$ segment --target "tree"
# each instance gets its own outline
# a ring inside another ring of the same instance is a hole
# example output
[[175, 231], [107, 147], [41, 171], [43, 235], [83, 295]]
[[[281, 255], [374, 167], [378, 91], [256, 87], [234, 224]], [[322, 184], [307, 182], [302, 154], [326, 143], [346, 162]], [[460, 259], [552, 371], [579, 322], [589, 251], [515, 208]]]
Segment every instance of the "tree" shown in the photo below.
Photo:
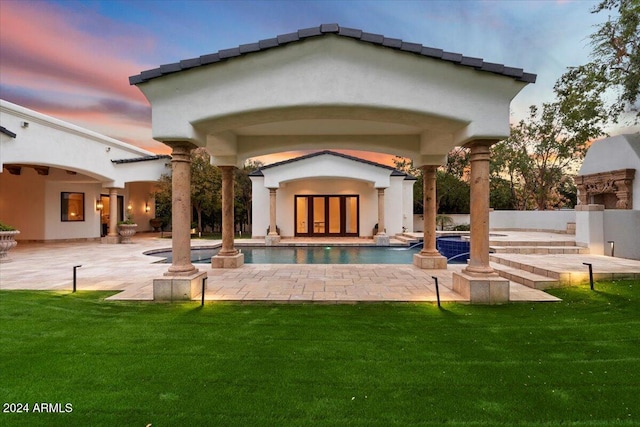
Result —
[[560, 190], [566, 185], [567, 173], [571, 170], [575, 171], [580, 160], [584, 158], [589, 142], [598, 137], [604, 135], [603, 124], [606, 120], [606, 109], [600, 100], [594, 99], [589, 101], [589, 108], [583, 108], [579, 105], [574, 109], [568, 111], [563, 108], [563, 100], [543, 104], [542, 110], [535, 106], [530, 106], [530, 115], [511, 128], [511, 134], [508, 139], [497, 144], [492, 148], [494, 160], [492, 171], [496, 177], [509, 177], [512, 194], [518, 202], [519, 207], [524, 209], [534, 207], [541, 210], [568, 205]]
[[172, 212], [172, 183], [170, 174], [162, 174], [155, 186], [154, 194], [155, 202], [155, 217], [162, 221], [161, 229], [164, 230], [164, 228], [171, 224]]
[[609, 119], [616, 123], [621, 113], [627, 110], [636, 112], [635, 118], [636, 122], [640, 119], [640, 111], [637, 104], [640, 94], [640, 0], [603, 0], [590, 12], [597, 13], [605, 11], [618, 13], [613, 19], [610, 15], [605, 23], [598, 25], [597, 31], [590, 36], [592, 50], [590, 63], [570, 68], [558, 82], [569, 92], [563, 93], [561, 99], [567, 102], [561, 107], [565, 112], [572, 109], [577, 99], [582, 98], [581, 104], [588, 104], [598, 98], [605, 100], [612, 97], [613, 101], [606, 101]]
[[196, 213], [197, 219], [197, 228], [198, 232], [203, 232], [202, 221], [203, 213], [207, 214], [211, 214], [214, 209], [220, 209], [221, 205], [221, 174], [218, 168], [211, 164], [209, 155], [204, 148], [199, 148], [192, 151], [191, 156], [191, 204]]
[[240, 224], [241, 230], [244, 230], [244, 224], [251, 225], [252, 211], [252, 184], [248, 174], [262, 167], [262, 162], [247, 161], [243, 168], [237, 168], [234, 175], [235, 179], [234, 185], [235, 203], [235, 214], [234, 214], [236, 222]]

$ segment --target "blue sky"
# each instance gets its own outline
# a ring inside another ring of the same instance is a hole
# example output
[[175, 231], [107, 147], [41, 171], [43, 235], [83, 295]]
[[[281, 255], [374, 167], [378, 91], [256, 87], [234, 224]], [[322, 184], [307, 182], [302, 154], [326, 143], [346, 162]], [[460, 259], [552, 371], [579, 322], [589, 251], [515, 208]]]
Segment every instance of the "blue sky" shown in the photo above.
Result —
[[606, 20], [606, 14], [591, 14], [595, 1], [524, 0], [330, 1], [181, 1], [160, 0], [112, 1], [31, 1], [1, 0], [0, 5], [0, 94], [2, 98], [155, 151], [166, 151], [164, 146], [151, 140], [149, 105], [137, 89], [128, 85], [128, 77], [150, 68], [325, 23], [334, 23], [458, 53], [520, 68], [538, 75], [538, 82], [524, 89], [512, 103], [512, 119], [516, 121], [525, 115], [529, 105], [552, 101], [553, 85], [567, 67], [586, 63], [590, 52], [589, 37], [596, 24]]

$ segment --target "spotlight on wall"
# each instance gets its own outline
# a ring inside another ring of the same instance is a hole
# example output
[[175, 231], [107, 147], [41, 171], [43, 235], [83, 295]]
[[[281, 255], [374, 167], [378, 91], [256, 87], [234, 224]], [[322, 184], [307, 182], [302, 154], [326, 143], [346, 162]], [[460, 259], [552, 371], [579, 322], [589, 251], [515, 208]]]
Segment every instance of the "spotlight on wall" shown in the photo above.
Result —
[[144, 207], [145, 212], [148, 212], [146, 213], [150, 212], [151, 209], [148, 203], [145, 203], [145, 209]]
[[96, 203], [96, 210], [99, 211], [103, 209], [103, 202], [102, 204], [101, 200], [97, 200]]

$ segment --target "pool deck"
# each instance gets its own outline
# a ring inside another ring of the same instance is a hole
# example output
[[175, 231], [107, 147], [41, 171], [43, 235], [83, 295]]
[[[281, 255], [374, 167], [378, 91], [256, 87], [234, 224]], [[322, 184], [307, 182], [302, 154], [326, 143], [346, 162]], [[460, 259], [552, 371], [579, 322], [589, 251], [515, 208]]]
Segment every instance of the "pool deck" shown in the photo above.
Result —
[[[335, 303], [374, 302], [436, 302], [434, 276], [439, 278], [441, 301], [466, 301], [462, 297], [451, 290], [452, 272], [462, 269], [464, 265], [449, 265], [447, 270], [421, 270], [412, 265], [376, 264], [357, 265], [247, 264], [238, 269], [212, 269], [209, 264], [197, 264], [199, 269], [208, 273], [208, 279], [205, 299], [210, 301], [269, 302], [312, 302]], [[171, 241], [149, 232], [135, 235], [133, 245], [109, 245], [95, 242], [41, 243], [20, 243], [10, 253], [11, 262], [0, 264], [0, 290], [45, 290], [68, 291], [72, 289], [73, 265], [83, 265], [77, 269], [77, 290], [121, 291], [108, 299], [148, 301], [152, 300], [152, 283], [154, 278], [161, 278], [168, 268], [167, 264], [156, 264], [157, 259], [143, 254], [148, 251], [170, 248]], [[531, 263], [543, 266], [551, 264], [567, 271], [584, 271], [583, 262], [591, 262], [601, 275], [623, 271], [640, 280], [640, 261], [589, 255], [510, 255], [516, 259], [526, 259]], [[542, 291], [511, 282], [510, 301], [557, 301], [558, 299]], [[191, 247], [220, 245], [220, 240], [194, 240]], [[530, 233], [508, 232], [511, 240], [525, 239]], [[344, 243], [371, 245], [372, 241], [348, 238]], [[261, 244], [263, 240], [241, 239], [238, 244]], [[313, 240], [319, 244], [337, 244], [336, 238], [325, 241]]]

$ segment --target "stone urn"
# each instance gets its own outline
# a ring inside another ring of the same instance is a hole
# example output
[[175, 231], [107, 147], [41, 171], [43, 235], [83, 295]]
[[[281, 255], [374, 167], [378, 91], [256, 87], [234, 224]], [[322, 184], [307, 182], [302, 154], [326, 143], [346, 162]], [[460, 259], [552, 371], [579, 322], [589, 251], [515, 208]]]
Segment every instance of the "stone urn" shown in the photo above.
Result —
[[12, 261], [8, 256], [8, 252], [18, 244], [14, 237], [21, 232], [17, 230], [10, 231], [0, 231], [0, 263]]
[[137, 224], [118, 224], [118, 230], [121, 237], [121, 243], [128, 244], [132, 243], [132, 238], [136, 233]]
[[153, 218], [149, 220], [151, 226], [154, 230], [155, 231], [161, 231], [162, 223], [162, 219], [158, 218]]

